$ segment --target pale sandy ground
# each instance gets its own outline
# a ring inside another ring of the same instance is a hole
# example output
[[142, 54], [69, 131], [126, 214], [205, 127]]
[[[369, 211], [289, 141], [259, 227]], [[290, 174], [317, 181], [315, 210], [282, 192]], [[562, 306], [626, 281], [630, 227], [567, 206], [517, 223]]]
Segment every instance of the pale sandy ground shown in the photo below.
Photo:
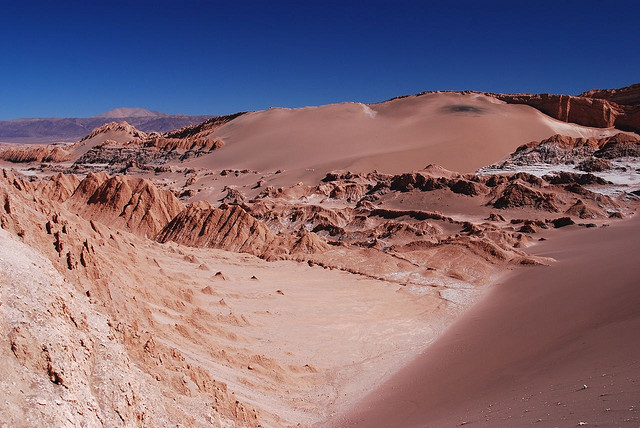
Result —
[[347, 413], [331, 421], [330, 426], [353, 427], [493, 426], [521, 426], [525, 425], [571, 427], [586, 423], [590, 426], [640, 426], [640, 266], [637, 259], [640, 252], [640, 216], [630, 220], [593, 231], [567, 230], [535, 248], [535, 254], [557, 258], [558, 263], [549, 267], [528, 269], [516, 273], [495, 288], [478, 304], [471, 309], [418, 358]]

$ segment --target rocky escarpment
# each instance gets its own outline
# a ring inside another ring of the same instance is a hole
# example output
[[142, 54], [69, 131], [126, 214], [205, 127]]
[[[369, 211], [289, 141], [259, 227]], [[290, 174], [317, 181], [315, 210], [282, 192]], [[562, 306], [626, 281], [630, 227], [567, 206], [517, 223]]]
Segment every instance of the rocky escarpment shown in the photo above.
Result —
[[[612, 127], [629, 131], [640, 132], [640, 106], [636, 105], [619, 104], [613, 101], [613, 96], [609, 97], [611, 101], [604, 96], [600, 97], [582, 95], [578, 96], [547, 94], [487, 94], [508, 103], [529, 105], [554, 118], [562, 121], [575, 123], [586, 126], [605, 128]], [[631, 94], [630, 98], [635, 100], [635, 95]], [[595, 95], [602, 95], [596, 91]]]

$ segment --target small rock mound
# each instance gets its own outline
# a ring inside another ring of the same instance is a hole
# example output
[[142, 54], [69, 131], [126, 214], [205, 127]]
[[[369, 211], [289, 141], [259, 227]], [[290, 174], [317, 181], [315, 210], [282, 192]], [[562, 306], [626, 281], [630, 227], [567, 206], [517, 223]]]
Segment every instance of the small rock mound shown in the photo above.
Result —
[[226, 195], [219, 201], [223, 203], [230, 205], [238, 205], [243, 203], [245, 199], [244, 194], [238, 190], [227, 186], [223, 190], [227, 191]]
[[328, 251], [330, 247], [325, 241], [316, 234], [311, 232], [304, 232], [300, 238], [295, 243], [292, 248], [291, 253], [295, 253], [297, 254], [302, 253], [307, 254], [311, 254], [324, 251]]
[[543, 178], [552, 184], [567, 184], [576, 183], [582, 185], [592, 185], [597, 184], [601, 185], [610, 184], [612, 183], [594, 175], [590, 173], [581, 174], [570, 172], [562, 171], [556, 173], [552, 175], [545, 175]]
[[562, 217], [551, 220], [552, 225], [553, 224], [554, 228], [559, 228], [575, 224], [575, 222], [569, 217]]
[[565, 214], [572, 216], [578, 217], [581, 219], [593, 219], [603, 217], [604, 213], [600, 210], [588, 207], [580, 198], [577, 202], [565, 211]]
[[611, 162], [605, 159], [599, 158], [588, 158], [581, 162], [577, 165], [577, 169], [587, 172], [602, 172], [610, 170], [612, 166]]
[[541, 192], [530, 188], [518, 182], [514, 182], [506, 186], [498, 195], [491, 204], [494, 208], [503, 209], [526, 207], [530, 207], [558, 213], [559, 209], [553, 194]]
[[132, 137], [130, 138], [147, 138], [148, 134], [139, 130], [125, 121], [119, 122], [114, 122], [107, 123], [95, 129], [90, 133], [86, 136], [79, 140], [79, 143], [89, 140], [99, 135], [105, 134], [113, 132], [122, 132]]
[[408, 173], [395, 176], [391, 179], [390, 190], [405, 192], [413, 190], [430, 191], [441, 189], [448, 189], [455, 193], [462, 194], [469, 196], [474, 196], [484, 193], [486, 188], [483, 184], [468, 180], [459, 176], [455, 176], [451, 178], [447, 176], [434, 176], [426, 172], [418, 172]]
[[640, 157], [640, 140], [628, 134], [620, 133], [616, 135], [605, 139], [601, 149], [595, 152], [594, 155], [599, 158], [610, 159], [633, 157]]

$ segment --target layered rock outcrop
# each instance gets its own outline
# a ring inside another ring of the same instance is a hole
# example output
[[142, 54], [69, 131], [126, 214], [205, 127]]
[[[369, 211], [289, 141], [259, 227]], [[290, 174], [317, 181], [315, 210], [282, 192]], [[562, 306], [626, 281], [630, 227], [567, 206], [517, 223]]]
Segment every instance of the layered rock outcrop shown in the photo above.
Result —
[[326, 242], [313, 233], [302, 233], [299, 237], [289, 234], [276, 235], [266, 224], [255, 218], [238, 205], [214, 207], [207, 202], [201, 201], [191, 205], [174, 217], [162, 230], [157, 237], [158, 241], [164, 243], [171, 241], [190, 246], [205, 248], [217, 248], [237, 252], [249, 253], [268, 260], [284, 259], [287, 254], [319, 252], [328, 249]]
[[68, 202], [68, 206], [75, 212], [86, 218], [99, 221], [105, 224], [123, 228], [138, 235], [152, 238], [156, 236], [168, 222], [184, 209], [184, 205], [169, 190], [160, 190], [148, 180], [123, 176], [116, 176], [106, 179], [104, 175], [92, 174], [81, 181]]
[[273, 252], [285, 254], [284, 248], [280, 248], [281, 241], [269, 228], [251, 216], [239, 206], [222, 206], [216, 209], [206, 202], [199, 202], [191, 205], [172, 219], [162, 230], [157, 237], [159, 242], [167, 242], [171, 241], [194, 247], [219, 248], [239, 252], [244, 252], [260, 256], [268, 256]]
[[45, 146], [37, 146], [11, 147], [0, 151], [0, 160], [3, 160], [14, 163], [45, 162], [63, 162], [69, 160], [71, 155], [65, 148], [57, 145], [47, 145]]
[[596, 90], [587, 92], [577, 96], [549, 94], [487, 94], [508, 103], [529, 105], [554, 118], [562, 121], [575, 123], [586, 126], [605, 128], [612, 127], [629, 131], [640, 132], [640, 107], [637, 103], [637, 85], [618, 90], [600, 91]]

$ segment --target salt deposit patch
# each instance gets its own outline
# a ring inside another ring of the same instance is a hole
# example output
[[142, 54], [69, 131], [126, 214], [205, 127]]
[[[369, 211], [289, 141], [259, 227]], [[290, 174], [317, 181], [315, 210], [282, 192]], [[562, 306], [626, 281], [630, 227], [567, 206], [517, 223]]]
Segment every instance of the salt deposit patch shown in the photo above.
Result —
[[[623, 193], [637, 190], [640, 185], [640, 161], [634, 158], [615, 160], [610, 161], [614, 167], [610, 170], [602, 172], [591, 172], [591, 174], [613, 183], [612, 185], [597, 185], [585, 186], [588, 190], [609, 196], [617, 196]], [[490, 166], [479, 169], [477, 173], [483, 175], [491, 175], [507, 173], [525, 172], [540, 177], [558, 172], [569, 172], [583, 174], [586, 172], [577, 169], [575, 165], [567, 164], [555, 164], [538, 163], [529, 165], [522, 165], [508, 164], [500, 167]]]

